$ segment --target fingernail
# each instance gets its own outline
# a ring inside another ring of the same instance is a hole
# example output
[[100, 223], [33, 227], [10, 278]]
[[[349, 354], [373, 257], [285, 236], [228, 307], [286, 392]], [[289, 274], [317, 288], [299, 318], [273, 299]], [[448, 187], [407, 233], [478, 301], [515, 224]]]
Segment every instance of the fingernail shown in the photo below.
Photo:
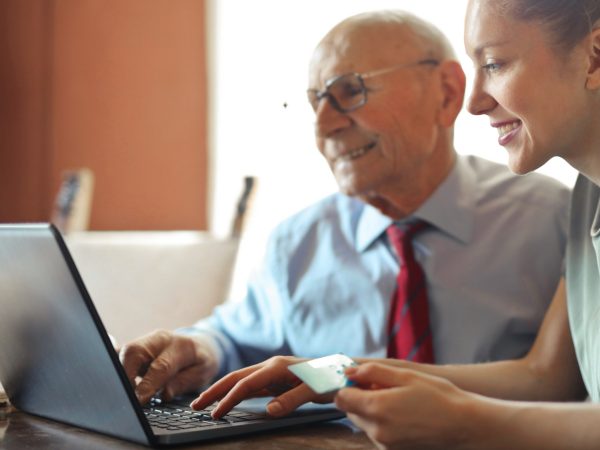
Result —
[[355, 375], [358, 369], [357, 367], [349, 367], [345, 369], [345, 374], [346, 376], [350, 376]]
[[272, 401], [272, 402], [268, 404], [266, 409], [268, 414], [274, 416], [281, 414], [283, 408], [282, 408], [281, 404], [277, 401]]
[[150, 394], [148, 390], [144, 388], [139, 388], [137, 389], [136, 389], [135, 393], [138, 399], [141, 403], [145, 403], [148, 399], [149, 401]]

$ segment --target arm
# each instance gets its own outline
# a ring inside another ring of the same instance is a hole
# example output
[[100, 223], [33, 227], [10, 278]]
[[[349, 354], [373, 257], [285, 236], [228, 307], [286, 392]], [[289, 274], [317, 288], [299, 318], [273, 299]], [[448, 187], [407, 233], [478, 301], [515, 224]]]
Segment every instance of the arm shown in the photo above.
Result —
[[584, 399], [586, 392], [580, 374], [569, 328], [566, 302], [565, 281], [561, 280], [532, 349], [523, 359], [481, 364], [439, 366], [418, 364], [392, 359], [372, 360], [397, 367], [415, 370], [447, 379], [462, 389], [491, 397], [516, 400], [537, 400], [556, 401], [577, 400]]
[[272, 330], [281, 322], [272, 314], [271, 327], [266, 322], [270, 316], [267, 310], [274, 311], [263, 301], [258, 301], [249, 289], [249, 296], [242, 302], [226, 305], [217, 309], [212, 316], [197, 323], [193, 326], [175, 331], [159, 330], [136, 340], [124, 346], [120, 353], [121, 362], [142, 405], [159, 392], [166, 401], [178, 395], [197, 390], [221, 374], [240, 367], [249, 362], [262, 360], [272, 354], [285, 351], [281, 341], [273, 338], [277, 333]]
[[247, 281], [242, 298], [227, 302], [215, 308], [211, 316], [198, 322], [191, 327], [179, 331], [190, 335], [209, 334], [217, 344], [222, 354], [221, 364], [218, 375], [222, 376], [240, 368], [260, 362], [274, 355], [291, 353], [285, 334], [285, 320], [283, 316], [287, 300], [285, 281], [289, 278], [286, 249], [281, 249], [280, 229], [275, 229], [270, 235], [266, 245], [264, 257]]
[[401, 369], [375, 363], [367, 363], [356, 368], [348, 369], [348, 375], [363, 388], [344, 388], [336, 395], [336, 406], [348, 413], [348, 417], [366, 432], [379, 448], [462, 449], [504, 449], [545, 450], [575, 448], [579, 450], [596, 449], [600, 443], [600, 428], [596, 425], [600, 419], [600, 406], [582, 403], [541, 403], [498, 400], [465, 391], [444, 379], [406, 369]]
[[219, 402], [212, 412], [213, 418], [220, 418], [232, 409], [235, 405], [248, 398], [263, 396], [276, 396], [267, 406], [267, 412], [273, 416], [282, 416], [288, 414], [304, 403], [311, 401], [321, 403], [333, 402], [333, 395], [317, 395], [288, 370], [288, 366], [306, 360], [290, 356], [275, 356], [264, 362], [238, 370], [229, 374], [215, 383], [203, 392], [190, 405], [193, 409], [200, 410], [217, 401]]
[[[463, 390], [491, 397], [516, 400], [574, 400], [585, 398], [585, 388], [581, 379], [569, 331], [564, 281], [561, 280], [551, 305], [547, 313], [534, 346], [527, 356], [519, 360], [480, 364], [439, 366], [418, 364], [392, 359], [357, 359], [359, 363], [377, 362], [394, 367], [444, 378]], [[218, 417], [226, 413], [236, 404], [270, 386], [288, 385], [289, 389], [274, 399], [268, 412], [278, 416], [288, 414], [302, 404], [311, 401], [325, 401], [324, 397], [318, 397], [287, 370], [288, 365], [302, 360], [290, 357], [277, 357], [260, 364], [234, 372], [213, 385], [192, 404], [194, 408], [201, 409], [217, 400], [223, 400], [213, 414]]]
[[[560, 401], [583, 399], [585, 390], [577, 364], [568, 325], [564, 284], [562, 280], [533, 347], [527, 356], [521, 360], [466, 366], [430, 366], [387, 360], [385, 365], [369, 363], [347, 370], [348, 377], [365, 389], [349, 388], [341, 390], [336, 397], [337, 406], [348, 413], [350, 419], [363, 429], [381, 449], [405, 445], [409, 448], [418, 444], [419, 448], [492, 449], [553, 449], [576, 448], [580, 450], [598, 448], [600, 441], [600, 406], [582, 403], [535, 403], [514, 400], [533, 400]], [[493, 399], [479, 394], [513, 400], [509, 401]]]
[[180, 329], [175, 332], [161, 330], [141, 338], [125, 346], [120, 353], [121, 361], [140, 401], [144, 403], [162, 389], [162, 398], [168, 400], [177, 395], [199, 389], [217, 376], [280, 353], [290, 353], [283, 334], [282, 303], [278, 281], [282, 276], [279, 272], [281, 268], [277, 261], [276, 239], [271, 238], [262, 268], [255, 278], [249, 281], [245, 298], [241, 301], [226, 303], [216, 308], [212, 315], [189, 327]]
[[[138, 339], [124, 346], [120, 352], [121, 362], [140, 402], [144, 404], [158, 393], [166, 400], [187, 392], [195, 391], [229, 370], [241, 367], [244, 363], [264, 359], [271, 354], [268, 350], [278, 342], [272, 338], [269, 342], [269, 336], [274, 336], [269, 327], [261, 323], [267, 316], [263, 306], [259, 307], [252, 297], [243, 302], [227, 305], [193, 326], [175, 331], [159, 330]], [[245, 343], [236, 342], [238, 338], [243, 339]], [[282, 351], [278, 346], [273, 352]]]

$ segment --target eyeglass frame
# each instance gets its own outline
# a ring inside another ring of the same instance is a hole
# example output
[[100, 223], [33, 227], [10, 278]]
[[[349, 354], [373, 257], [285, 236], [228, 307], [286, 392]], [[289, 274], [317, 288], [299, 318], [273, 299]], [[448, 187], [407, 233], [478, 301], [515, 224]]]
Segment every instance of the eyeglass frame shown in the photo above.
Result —
[[[355, 111], [367, 103], [367, 88], [363, 80], [376, 76], [385, 74], [397, 70], [422, 65], [438, 66], [441, 62], [437, 59], [427, 58], [415, 62], [400, 64], [385, 68], [362, 73], [350, 72], [336, 76], [325, 81], [325, 89], [320, 91], [316, 89], [307, 89], [307, 95], [314, 94], [319, 103], [323, 98], [327, 98], [334, 109], [343, 114]], [[363, 98], [361, 102], [348, 108], [343, 108], [339, 105], [338, 101], [329, 91], [330, 87], [338, 80], [349, 75], [354, 75], [359, 82]], [[312, 107], [316, 111], [317, 107]], [[309, 103], [312, 103], [309, 98]]]

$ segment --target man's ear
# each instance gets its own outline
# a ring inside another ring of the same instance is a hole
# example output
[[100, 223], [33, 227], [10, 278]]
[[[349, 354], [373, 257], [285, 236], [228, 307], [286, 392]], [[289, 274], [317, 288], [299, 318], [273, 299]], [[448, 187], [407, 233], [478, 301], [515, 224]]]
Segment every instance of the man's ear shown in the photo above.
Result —
[[464, 99], [466, 82], [466, 78], [461, 66], [457, 61], [448, 60], [440, 63], [440, 69], [442, 86], [443, 102], [439, 113], [440, 125], [447, 127], [452, 127], [462, 107]]
[[586, 81], [586, 88], [592, 90], [600, 89], [600, 28], [597, 23], [595, 29], [593, 29], [588, 38], [587, 45], [588, 65]]

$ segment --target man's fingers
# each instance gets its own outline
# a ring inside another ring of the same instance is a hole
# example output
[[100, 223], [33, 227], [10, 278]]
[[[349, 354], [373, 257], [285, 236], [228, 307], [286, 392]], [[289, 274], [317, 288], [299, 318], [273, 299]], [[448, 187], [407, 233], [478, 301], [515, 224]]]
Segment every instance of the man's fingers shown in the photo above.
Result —
[[181, 371], [168, 381], [165, 386], [163, 391], [162, 398], [167, 401], [172, 400], [176, 396], [199, 389], [209, 381], [212, 375], [212, 368], [201, 365], [195, 365]]
[[122, 348], [119, 354], [119, 358], [129, 380], [132, 386], [135, 388], [135, 380], [138, 375], [142, 375], [145, 371], [152, 358], [145, 349], [138, 345], [134, 344], [130, 344]]
[[137, 385], [136, 392], [141, 403], [144, 404], [182, 370], [191, 366], [196, 363], [194, 347], [187, 342], [180, 341], [181, 345], [170, 345], [153, 360], [139, 384]]
[[137, 376], [142, 376], [146, 371], [148, 366], [157, 355], [161, 353], [164, 348], [170, 343], [171, 338], [171, 334], [167, 331], [160, 330], [142, 337], [137, 340], [122, 347], [119, 353], [119, 358], [132, 385], [135, 387], [135, 380]]
[[147, 403], [150, 399], [153, 396], [164, 386], [171, 376], [170, 363], [163, 358], [156, 358], [151, 364], [143, 378], [137, 385], [136, 390], [136, 394], [141, 404]]

